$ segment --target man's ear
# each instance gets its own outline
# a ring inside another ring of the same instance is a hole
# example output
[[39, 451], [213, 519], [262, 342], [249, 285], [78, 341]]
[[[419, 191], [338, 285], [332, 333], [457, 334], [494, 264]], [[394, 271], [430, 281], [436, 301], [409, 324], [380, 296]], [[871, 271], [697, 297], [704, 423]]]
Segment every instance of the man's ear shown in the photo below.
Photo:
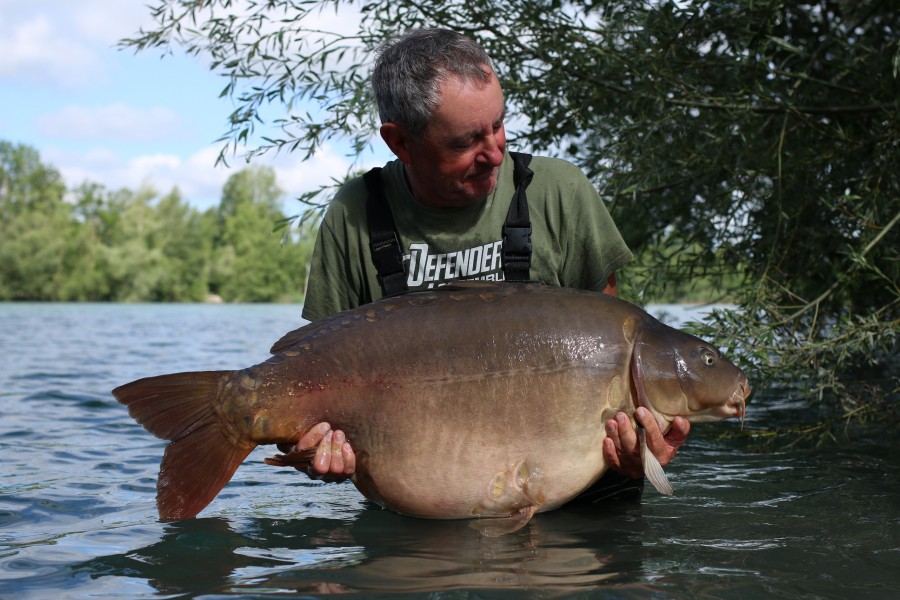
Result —
[[397, 123], [388, 122], [381, 125], [380, 132], [382, 138], [390, 149], [398, 158], [403, 164], [411, 164], [413, 153], [409, 144], [411, 138], [406, 129]]

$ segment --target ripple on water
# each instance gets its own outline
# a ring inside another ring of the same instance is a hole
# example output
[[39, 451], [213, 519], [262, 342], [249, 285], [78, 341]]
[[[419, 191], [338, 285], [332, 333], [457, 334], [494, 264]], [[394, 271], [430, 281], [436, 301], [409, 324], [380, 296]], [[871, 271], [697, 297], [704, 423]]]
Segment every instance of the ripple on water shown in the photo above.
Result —
[[[39, 435], [34, 431], [26, 429], [12, 429], [12, 430], [0, 432], [0, 442], [3, 442], [12, 446], [19, 445], [25, 442], [30, 438], [35, 438]], [[0, 412], [0, 417], [7, 416]]]
[[9, 380], [13, 382], [37, 382], [42, 383], [58, 381], [63, 381], [65, 382], [83, 380], [96, 380], [99, 374], [86, 369], [75, 371], [28, 371], [23, 373], [10, 375]]
[[99, 409], [105, 410], [119, 406], [111, 396], [87, 392], [80, 392], [70, 389], [65, 390], [56, 388], [50, 388], [27, 394], [21, 400], [27, 404], [39, 406], [47, 404], [54, 406], [60, 406], [72, 409], [82, 409], [88, 411]]
[[[45, 493], [39, 496], [5, 496], [3, 505], [14, 507], [14, 519], [28, 522], [33, 525], [51, 523], [67, 523], [97, 517], [115, 512], [118, 508], [91, 494], [80, 496], [70, 496]], [[4, 534], [19, 539], [35, 535], [36, 528], [29, 531], [8, 532]], [[0, 527], [6, 528], [8, 524], [0, 519]]]

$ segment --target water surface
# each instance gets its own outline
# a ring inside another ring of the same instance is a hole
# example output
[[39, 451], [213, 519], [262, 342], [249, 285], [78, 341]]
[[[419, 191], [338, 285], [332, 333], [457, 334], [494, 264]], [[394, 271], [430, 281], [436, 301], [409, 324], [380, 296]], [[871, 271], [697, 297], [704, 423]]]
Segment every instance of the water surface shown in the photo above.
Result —
[[[462, 598], [510, 597], [659, 598], [893, 598], [900, 587], [900, 452], [896, 432], [834, 448], [761, 453], [749, 442], [718, 437], [738, 423], [700, 424], [668, 471], [677, 495], [663, 498], [648, 486], [643, 502], [541, 514], [520, 532], [487, 539], [463, 522], [439, 522], [404, 518], [365, 502], [350, 484], [325, 484], [261, 464], [272, 448], [257, 448], [218, 498], [195, 519], [179, 523], [159, 523], [154, 506], [156, 474], [164, 445], [135, 424], [110, 394], [111, 388], [139, 377], [175, 371], [240, 368], [263, 360], [275, 339], [301, 324], [298, 306], [0, 304], [0, 598], [314, 597], [335, 594], [363, 597]], [[747, 427], [760, 426], [791, 407], [772, 397], [751, 403]], [[667, 307], [667, 314], [684, 318], [678, 307]]]

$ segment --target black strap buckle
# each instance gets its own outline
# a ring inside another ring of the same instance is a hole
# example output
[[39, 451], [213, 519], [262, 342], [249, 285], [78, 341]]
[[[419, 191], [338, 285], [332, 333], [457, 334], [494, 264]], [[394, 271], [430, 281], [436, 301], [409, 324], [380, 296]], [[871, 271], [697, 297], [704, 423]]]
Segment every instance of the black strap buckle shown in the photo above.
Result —
[[503, 245], [502, 252], [504, 279], [508, 281], [529, 281], [532, 249], [531, 237], [532, 231], [527, 202], [526, 189], [533, 177], [533, 171], [528, 168], [531, 158], [529, 154], [510, 152], [514, 162], [514, 181], [516, 189], [509, 208], [506, 221], [503, 228]]

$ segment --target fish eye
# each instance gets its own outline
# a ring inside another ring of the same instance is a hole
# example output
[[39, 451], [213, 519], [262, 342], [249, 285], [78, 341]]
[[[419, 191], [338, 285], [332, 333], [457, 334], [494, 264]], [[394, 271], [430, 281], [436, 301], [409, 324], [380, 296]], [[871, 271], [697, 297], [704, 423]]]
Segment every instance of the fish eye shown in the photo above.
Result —
[[707, 348], [705, 348], [700, 351], [701, 359], [705, 365], [711, 367], [715, 365], [716, 361], [716, 357], [714, 353]]

